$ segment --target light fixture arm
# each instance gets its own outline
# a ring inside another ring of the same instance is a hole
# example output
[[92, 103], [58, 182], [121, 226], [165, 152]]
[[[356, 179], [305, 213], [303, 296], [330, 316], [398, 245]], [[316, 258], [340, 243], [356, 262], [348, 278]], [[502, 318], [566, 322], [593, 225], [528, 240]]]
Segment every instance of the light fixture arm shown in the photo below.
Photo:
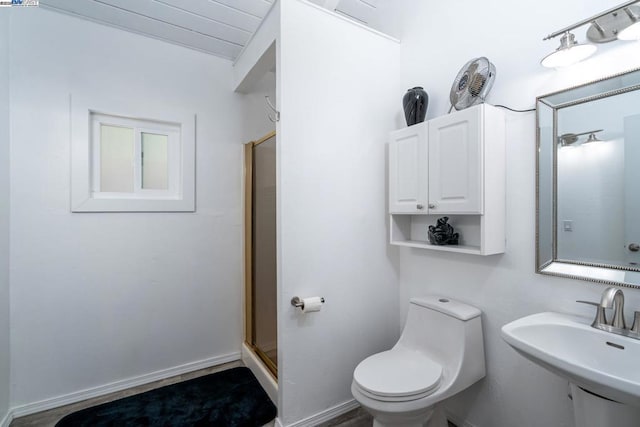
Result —
[[598, 133], [603, 131], [603, 129], [598, 129], [596, 130], [592, 130], [584, 132], [572, 134], [570, 135], [577, 136], [581, 136], [585, 135]]
[[576, 23], [557, 31], [550, 34], [546, 36], [543, 40], [548, 40], [554, 38], [567, 32], [582, 26], [589, 23], [592, 23], [598, 19], [603, 17], [611, 13], [624, 9], [633, 4], [640, 2], [640, 0], [632, 0], [611, 8], [607, 10], [580, 21]]

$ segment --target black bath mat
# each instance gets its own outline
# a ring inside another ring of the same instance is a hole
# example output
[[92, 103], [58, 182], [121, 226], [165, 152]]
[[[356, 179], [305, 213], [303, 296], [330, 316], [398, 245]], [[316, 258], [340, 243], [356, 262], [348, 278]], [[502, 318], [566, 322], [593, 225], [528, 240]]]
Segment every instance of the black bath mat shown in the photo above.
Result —
[[86, 409], [68, 415], [57, 423], [55, 427], [144, 427], [148, 426], [159, 427], [261, 427], [276, 417], [276, 408], [249, 369], [240, 367], [178, 383]]

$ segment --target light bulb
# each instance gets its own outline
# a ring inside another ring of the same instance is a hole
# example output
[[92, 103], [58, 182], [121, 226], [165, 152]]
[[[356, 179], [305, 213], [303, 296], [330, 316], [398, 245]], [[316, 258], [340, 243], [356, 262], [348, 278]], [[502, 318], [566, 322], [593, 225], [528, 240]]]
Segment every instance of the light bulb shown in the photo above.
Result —
[[640, 22], [636, 22], [619, 32], [617, 36], [618, 40], [640, 40]]
[[578, 44], [575, 39], [575, 37], [571, 32], [567, 32], [561, 37], [560, 47], [554, 52], [542, 59], [541, 65], [548, 68], [556, 68], [565, 67], [581, 61], [592, 55], [597, 49], [595, 45], [587, 44]]

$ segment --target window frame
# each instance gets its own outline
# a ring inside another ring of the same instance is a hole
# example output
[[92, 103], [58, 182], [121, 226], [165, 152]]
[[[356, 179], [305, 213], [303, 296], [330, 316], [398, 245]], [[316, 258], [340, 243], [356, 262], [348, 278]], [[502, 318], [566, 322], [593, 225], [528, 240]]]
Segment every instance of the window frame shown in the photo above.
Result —
[[[93, 198], [108, 199], [120, 198], [127, 199], [152, 199], [156, 198], [175, 199], [178, 195], [179, 181], [181, 165], [180, 156], [180, 124], [131, 118], [100, 113], [90, 112], [91, 130], [90, 148], [91, 152], [91, 190]], [[115, 192], [101, 191], [101, 152], [100, 148], [101, 140], [101, 125], [132, 129], [134, 134], [133, 192]], [[142, 184], [142, 133], [167, 136], [167, 157], [168, 178], [166, 190], [152, 189], [143, 189]]]
[[[70, 100], [71, 106], [71, 212], [195, 212], [195, 136], [196, 116], [180, 109], [161, 105], [147, 104], [137, 109], [131, 102], [108, 101], [103, 100], [99, 103], [86, 101], [80, 97], [72, 96]], [[100, 192], [100, 124], [130, 128], [134, 128], [134, 192]], [[168, 135], [168, 190], [162, 190], [141, 188], [141, 133]]]

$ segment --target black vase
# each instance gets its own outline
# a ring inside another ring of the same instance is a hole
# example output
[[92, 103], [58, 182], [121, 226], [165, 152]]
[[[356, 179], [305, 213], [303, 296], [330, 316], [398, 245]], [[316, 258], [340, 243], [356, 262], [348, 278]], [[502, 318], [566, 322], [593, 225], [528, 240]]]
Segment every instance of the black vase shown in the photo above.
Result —
[[421, 87], [415, 87], [408, 90], [403, 98], [403, 107], [406, 121], [408, 126], [410, 126], [424, 121], [426, 116], [428, 105], [428, 93]]

